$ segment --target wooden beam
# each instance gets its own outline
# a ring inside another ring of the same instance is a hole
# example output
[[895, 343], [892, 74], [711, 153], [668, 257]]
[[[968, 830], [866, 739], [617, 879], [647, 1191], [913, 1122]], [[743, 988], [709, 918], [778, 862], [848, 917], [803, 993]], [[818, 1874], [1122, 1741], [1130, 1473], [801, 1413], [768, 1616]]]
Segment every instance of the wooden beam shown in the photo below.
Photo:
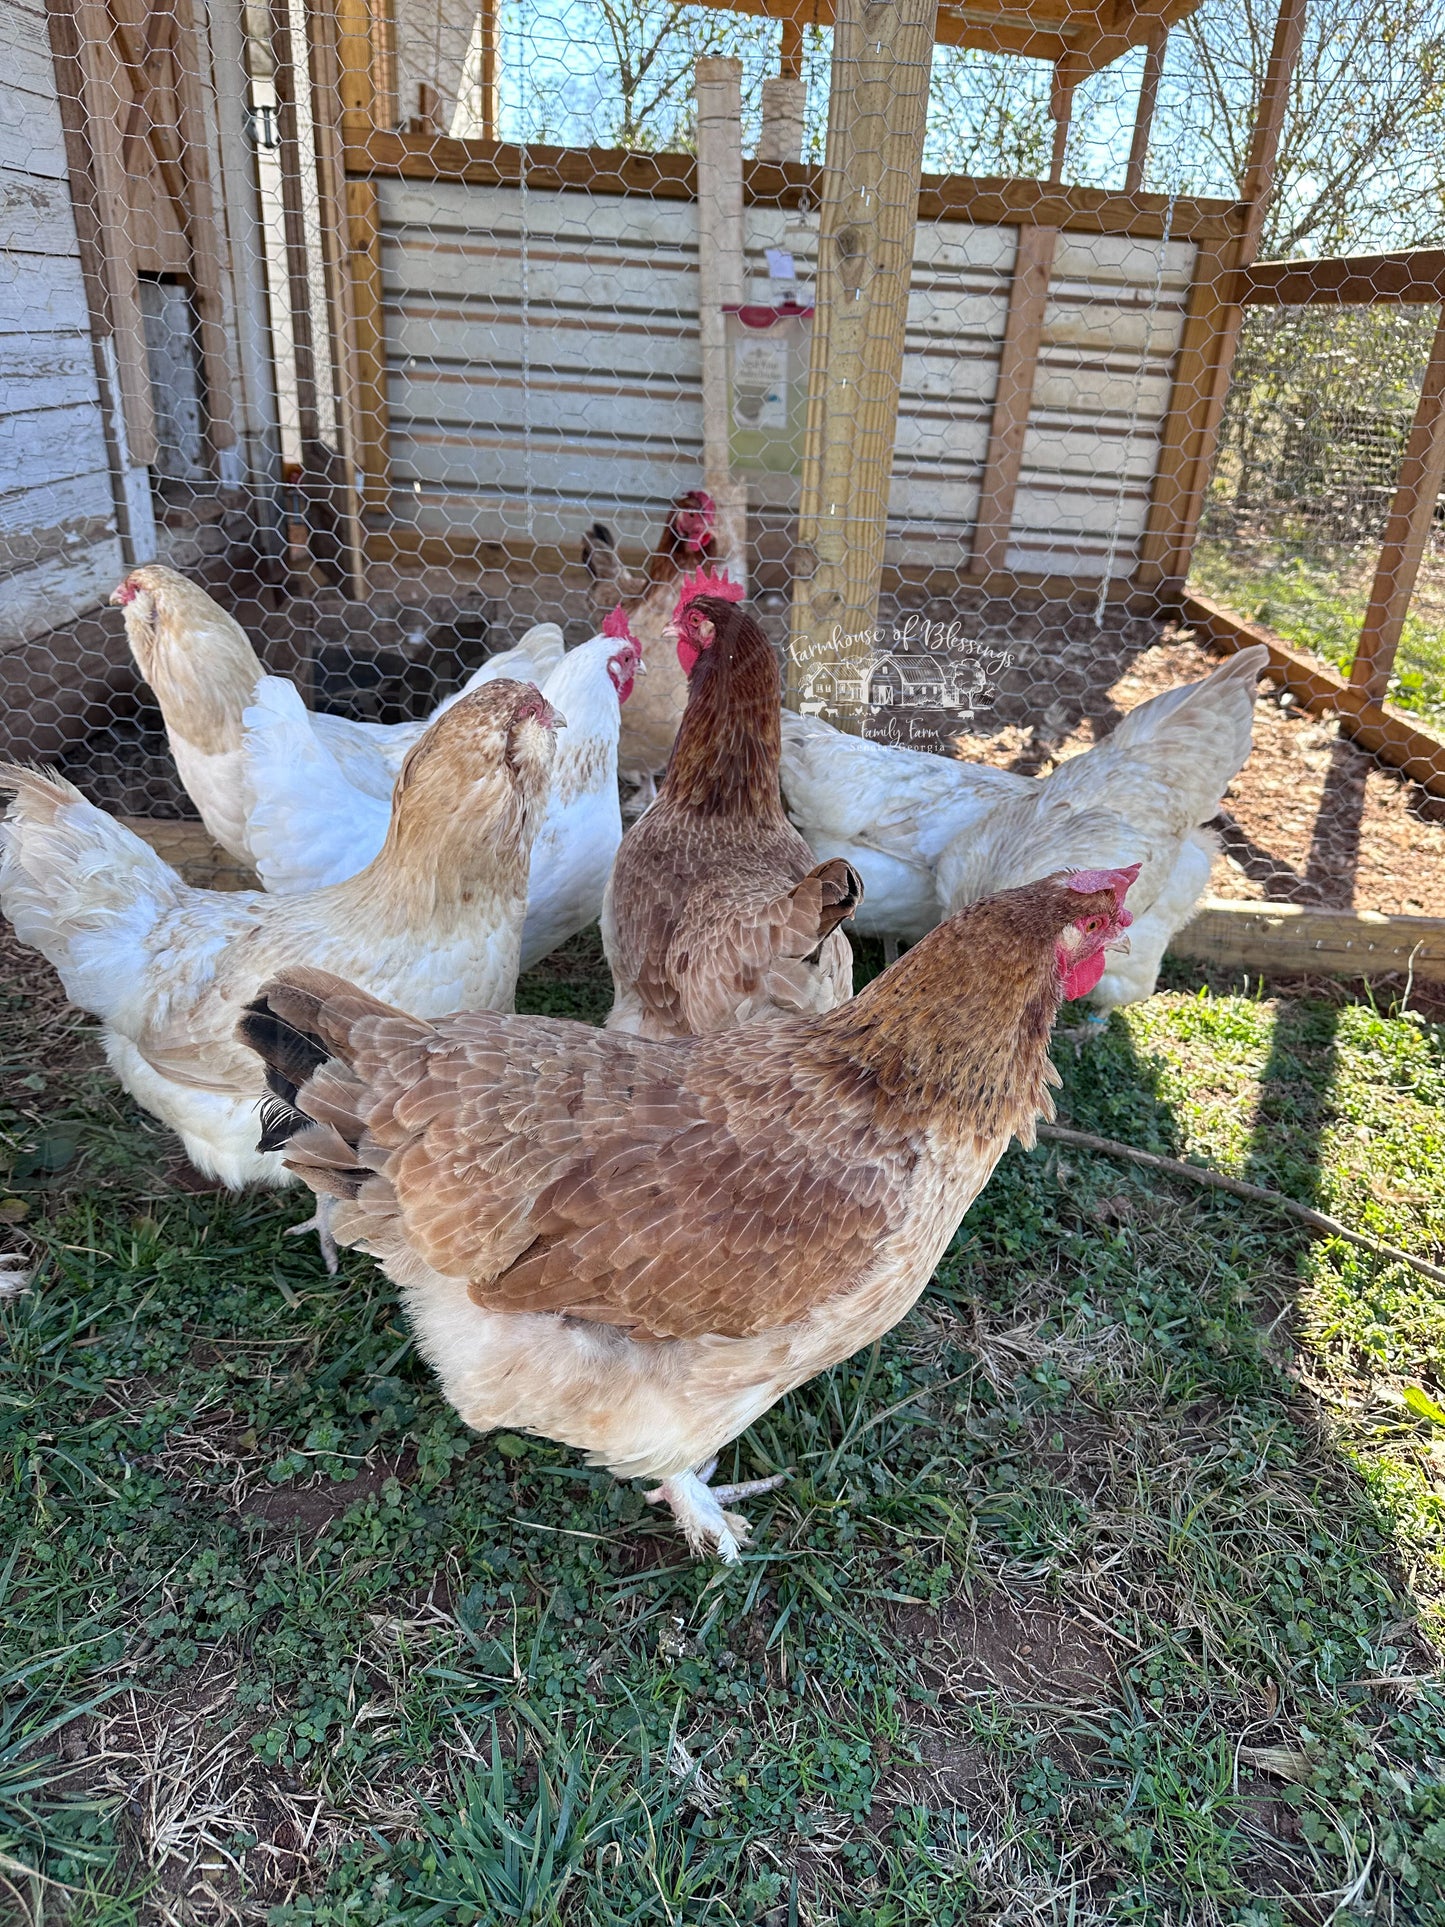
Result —
[[320, 441], [319, 409], [305, 224], [305, 190], [302, 182], [298, 116], [298, 81], [288, 0], [270, 0], [269, 12], [274, 68], [278, 154], [281, 179], [288, 304], [291, 323], [298, 427], [303, 449]]
[[1055, 125], [1048, 182], [1051, 186], [1062, 183], [1076, 87], [1081, 77], [1081, 63], [1077, 55], [1065, 54], [1055, 62], [1051, 83], [1049, 111]]
[[1240, 196], [1247, 213], [1239, 245], [1238, 266], [1247, 267], [1255, 258], [1272, 194], [1276, 160], [1289, 98], [1289, 93], [1305, 25], [1307, 0], [1280, 0], [1273, 41], [1253, 129]]
[[376, 54], [374, 49], [375, 11], [369, 0], [336, 0], [334, 41], [340, 111], [342, 115], [357, 114], [369, 124], [388, 125], [379, 112], [376, 82]]
[[1442, 309], [1402, 466], [1351, 671], [1350, 683], [1383, 702], [1445, 477], [1445, 313]]
[[183, 222], [191, 250], [191, 278], [206, 404], [206, 435], [213, 457], [237, 445], [236, 404], [231, 342], [227, 326], [227, 264], [222, 253], [226, 232], [212, 180], [211, 142], [217, 139], [215, 98], [210, 83], [210, 60], [203, 55], [203, 18], [188, 0], [173, 0], [180, 39], [179, 135], [186, 188]]
[[354, 335], [355, 398], [358, 421], [357, 461], [363, 475], [364, 506], [380, 511], [387, 506], [389, 491], [389, 418], [386, 385], [386, 354], [381, 275], [379, 192], [374, 181], [346, 181], [349, 254]]
[[[343, 118], [347, 174], [360, 178], [393, 178], [492, 186], [520, 186], [524, 177], [530, 189], [569, 189], [600, 196], [644, 195], [662, 199], [696, 199], [696, 163], [689, 155], [594, 148], [562, 148], [380, 132], [354, 114]], [[1179, 197], [1172, 206], [1164, 195], [1131, 196], [1077, 185], [1055, 186], [1039, 181], [944, 175], [921, 176], [916, 217], [922, 222], [1051, 226], [1087, 233], [1158, 239], [1167, 229], [1174, 239], [1208, 242], [1239, 233], [1244, 213], [1239, 203], [1204, 197]], [[816, 206], [821, 198], [823, 169], [807, 164], [784, 165], [756, 159], [744, 161], [744, 204], [786, 207]]]
[[281, 503], [281, 457], [275, 364], [256, 158], [249, 122], [251, 40], [240, 12], [227, 0], [202, 0], [210, 65], [210, 89], [215, 111], [215, 185], [229, 281], [229, 317], [235, 343], [235, 417], [244, 475], [250, 486], [254, 535], [258, 550], [269, 557], [283, 554]]
[[1326, 909], [1300, 905], [1205, 899], [1191, 920], [1168, 944], [1172, 953], [1218, 967], [1285, 975], [1332, 975], [1369, 978], [1397, 975], [1438, 982], [1445, 978], [1445, 919]]
[[1159, 453], [1135, 580], [1140, 587], [1157, 587], [1166, 595], [1178, 595], [1187, 571], [1187, 552], [1182, 539], [1196, 500], [1195, 489], [1210, 428], [1218, 368], [1226, 348], [1231, 307], [1227, 297], [1234, 247], [1228, 238], [1199, 249], [1175, 367], [1168, 413], [1161, 428]]
[[480, 0], [478, 17], [480, 41], [480, 76], [481, 127], [484, 138], [496, 139], [500, 135], [500, 0]]
[[804, 37], [803, 24], [795, 14], [783, 18], [780, 45], [779, 77], [792, 80], [802, 80], [804, 72]]
[[359, 420], [348, 213], [340, 131], [342, 77], [335, 11], [323, 5], [307, 8], [308, 49], [311, 84], [310, 100], [317, 183], [317, 209], [337, 446], [340, 458], [339, 501], [335, 504], [351, 594], [359, 601], [367, 592], [365, 560], [360, 523], [361, 502], [358, 487], [362, 434]]
[[[1227, 261], [1231, 270], [1247, 267], [1255, 257], [1273, 186], [1274, 167], [1288, 101], [1290, 84], [1303, 33], [1306, 0], [1280, 0], [1273, 42], [1251, 140], [1242, 192], [1243, 222]], [[1192, 453], [1186, 485], [1178, 492], [1171, 553], [1162, 575], [1171, 588], [1187, 579], [1199, 523], [1213, 469], [1233, 365], [1243, 323], [1243, 309], [1226, 295], [1211, 343], [1211, 366], [1205, 371], [1208, 387], [1206, 399], [1191, 426]], [[1223, 289], [1232, 291], [1232, 278], [1220, 277]]]
[[[1199, 0], [1147, 0], [1138, 5], [1077, 5], [1068, 4], [988, 5], [941, 0], [934, 29], [936, 43], [1014, 55], [1053, 63], [1068, 55], [1080, 62], [1080, 78], [1092, 74], [1197, 10]], [[832, 26], [835, 16], [834, 0], [697, 0], [715, 10], [794, 20], [807, 25]]]
[[971, 554], [970, 574], [1005, 571], [1016, 494], [1058, 231], [1052, 228], [1022, 227], [1019, 232], [992, 419]]
[[776, 164], [796, 164], [800, 158], [805, 130], [806, 106], [806, 82], [802, 79], [775, 75], [764, 79], [761, 88], [761, 121], [757, 154], [759, 160]]
[[1445, 300], [1445, 249], [1419, 249], [1383, 255], [1255, 262], [1235, 274], [1230, 300], [1242, 305], [1365, 305], [1378, 303], [1432, 305]]
[[[871, 651], [871, 633], [876, 625], [919, 201], [921, 166], [938, 0], [840, 0], [834, 32], [827, 152], [820, 211], [816, 313], [811, 356], [788, 684], [792, 700], [799, 700], [804, 676], [827, 661], [857, 677]], [[862, 712], [839, 711], [833, 720], [861, 729]]]
[[716, 503], [719, 542], [724, 553], [740, 559], [747, 551], [747, 488], [732, 477], [730, 450], [730, 404], [725, 309], [743, 304], [744, 295], [743, 171], [741, 117], [742, 62], [729, 58], [700, 58], [696, 64], [699, 331], [702, 365], [704, 484]]
[[729, 58], [700, 58], [696, 64], [699, 330], [701, 346], [705, 486], [712, 492], [730, 483], [729, 393], [725, 309], [741, 305], [744, 299], [743, 180], [741, 121], [742, 62]]
[[109, 12], [98, 0], [73, 0], [69, 10], [74, 26], [94, 190], [95, 229], [100, 268], [105, 280], [121, 409], [131, 463], [145, 467], [156, 461], [157, 439], [137, 275], [130, 243], [128, 178], [121, 153], [119, 59], [114, 47]]
[[1147, 47], [1141, 80], [1140, 91], [1123, 191], [1130, 196], [1142, 190], [1152, 129], [1166, 54], [1168, 38], [1167, 31], [1152, 38]]
[[[66, 158], [70, 202], [76, 226], [81, 277], [90, 321], [89, 334], [115, 522], [126, 568], [152, 560], [157, 552], [150, 477], [129, 447], [116, 348], [110, 275], [94, 168], [94, 147], [86, 113], [81, 45], [73, 8], [63, 0], [52, 0], [47, 9], [47, 23]], [[0, 690], [0, 706], [17, 697], [14, 689]], [[41, 706], [50, 707], [48, 694]]]
[[1353, 686], [1320, 660], [1290, 647], [1273, 633], [1238, 617], [1209, 598], [1186, 594], [1181, 605], [1183, 618], [1213, 645], [1228, 653], [1260, 643], [1270, 651], [1270, 676], [1316, 712], [1338, 715], [1343, 732], [1362, 748], [1416, 782], [1433, 796], [1445, 798], [1445, 744], [1382, 706], [1364, 690]]

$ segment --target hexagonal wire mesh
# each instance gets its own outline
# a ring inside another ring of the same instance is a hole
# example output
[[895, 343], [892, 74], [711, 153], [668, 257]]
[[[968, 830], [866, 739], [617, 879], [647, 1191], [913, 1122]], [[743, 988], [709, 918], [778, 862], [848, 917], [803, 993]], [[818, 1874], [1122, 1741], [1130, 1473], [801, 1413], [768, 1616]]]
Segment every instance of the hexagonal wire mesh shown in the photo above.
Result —
[[[18, 463], [3, 611], [9, 754], [56, 759], [97, 801], [133, 817], [193, 815], [105, 594], [126, 565], [154, 555], [201, 581], [313, 704], [382, 722], [421, 715], [540, 618], [584, 639], [604, 609], [704, 551], [742, 571], [779, 647], [792, 636], [794, 700], [871, 734], [1038, 774], [1095, 740], [1141, 697], [1201, 674], [1256, 621], [1279, 640], [1251, 763], [1230, 791], [1215, 891], [1445, 915], [1444, 756], [1432, 734], [1443, 708], [1439, 262], [1401, 252], [1437, 238], [1427, 159], [1439, 130], [1412, 91], [1429, 17], [1408, 9], [1367, 70], [1339, 50], [1340, 0], [1311, 9], [1274, 156], [1249, 135], [1269, 118], [1272, 3], [1216, 0], [1132, 50], [1097, 21], [1050, 62], [941, 12], [932, 57], [900, 58], [882, 95], [861, 38], [835, 55], [831, 27], [652, 0], [346, 0], [336, 11], [297, 0], [68, 0], [50, 13], [6, 7], [26, 110], [8, 136], [37, 209], [7, 279], [8, 328], [25, 349], [11, 430]], [[843, 232], [871, 195], [905, 210], [858, 297]], [[1250, 259], [1310, 250], [1378, 258], [1291, 278]], [[718, 101], [714, 159], [698, 166], [697, 60]], [[825, 151], [839, 164], [863, 202], [829, 206]], [[910, 135], [893, 106], [910, 83], [927, 94]], [[890, 245], [907, 257], [906, 289], [885, 295]], [[726, 223], [741, 154], [741, 254]]]

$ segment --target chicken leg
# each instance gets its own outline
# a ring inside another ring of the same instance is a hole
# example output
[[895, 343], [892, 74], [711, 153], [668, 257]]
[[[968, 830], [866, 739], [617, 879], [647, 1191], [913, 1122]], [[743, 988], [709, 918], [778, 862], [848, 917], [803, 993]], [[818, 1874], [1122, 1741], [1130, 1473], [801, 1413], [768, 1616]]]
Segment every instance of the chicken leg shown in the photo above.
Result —
[[315, 1213], [307, 1220], [286, 1228], [286, 1235], [297, 1236], [312, 1231], [316, 1232], [320, 1249], [328, 1274], [335, 1276], [338, 1270], [339, 1259], [338, 1250], [331, 1227], [336, 1203], [335, 1197], [318, 1197]]
[[711, 1488], [709, 1483], [717, 1463], [715, 1458], [696, 1470], [671, 1477], [643, 1496], [651, 1503], [666, 1503], [687, 1539], [690, 1550], [698, 1557], [713, 1548], [724, 1563], [736, 1563], [740, 1557], [740, 1549], [751, 1538], [748, 1523], [740, 1514], [723, 1511], [723, 1504], [767, 1493], [778, 1488], [790, 1476], [785, 1472], [762, 1479]]

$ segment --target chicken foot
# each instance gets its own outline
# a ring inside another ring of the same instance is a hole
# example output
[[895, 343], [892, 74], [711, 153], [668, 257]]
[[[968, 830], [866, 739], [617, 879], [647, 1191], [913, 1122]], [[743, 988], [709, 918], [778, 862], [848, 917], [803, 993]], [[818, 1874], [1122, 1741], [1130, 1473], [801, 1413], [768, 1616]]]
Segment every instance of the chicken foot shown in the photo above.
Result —
[[695, 1556], [700, 1556], [712, 1548], [724, 1563], [736, 1563], [751, 1534], [747, 1521], [740, 1514], [723, 1511], [723, 1504], [761, 1495], [778, 1488], [790, 1475], [786, 1472], [762, 1479], [714, 1487], [709, 1483], [718, 1463], [715, 1457], [695, 1471], [673, 1476], [643, 1496], [651, 1503], [667, 1503]]
[[336, 1276], [339, 1260], [338, 1250], [331, 1227], [337, 1199], [318, 1195], [315, 1213], [305, 1221], [286, 1228], [286, 1235], [299, 1236], [311, 1231], [316, 1232], [320, 1249], [328, 1274]]

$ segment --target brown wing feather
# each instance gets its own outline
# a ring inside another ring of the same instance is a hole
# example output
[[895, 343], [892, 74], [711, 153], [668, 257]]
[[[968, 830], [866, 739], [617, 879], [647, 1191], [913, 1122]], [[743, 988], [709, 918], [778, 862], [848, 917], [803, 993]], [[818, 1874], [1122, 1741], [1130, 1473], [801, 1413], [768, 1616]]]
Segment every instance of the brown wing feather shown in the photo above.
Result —
[[[475, 1301], [493, 1311], [562, 1313], [654, 1337], [743, 1336], [789, 1322], [856, 1282], [903, 1211], [917, 1147], [882, 1127], [862, 1074], [844, 1065], [827, 1078], [770, 1025], [695, 1044], [656, 1043], [552, 1020], [470, 1013], [428, 1024], [357, 1006], [342, 1017], [325, 997], [304, 1014], [307, 1026], [338, 1052], [300, 1091], [299, 1108], [326, 1121], [292, 1139], [287, 1158], [315, 1189], [342, 1194], [337, 1236], [383, 1255], [403, 1242], [444, 1275], [466, 1278]], [[263, 992], [276, 1010], [285, 985]]]
[[773, 1011], [806, 1013], [820, 1008], [820, 982], [831, 987], [821, 1003], [830, 1005], [851, 994], [851, 952], [844, 936], [828, 941], [861, 895], [861, 885], [848, 865], [836, 859], [814, 869], [792, 887], [769, 898], [721, 884], [713, 897], [698, 896], [690, 903], [667, 954], [667, 971], [686, 1031], [705, 1036], [736, 1023], [739, 1011], [764, 999]]
[[788, 1322], [856, 1280], [899, 1211], [915, 1155], [911, 1144], [879, 1148], [870, 1102], [791, 1076], [786, 1051], [765, 1052], [751, 1035], [746, 1050], [664, 1045], [537, 1020], [498, 1020], [479, 1013], [443, 1026], [447, 1044], [428, 1053], [428, 1081], [450, 1086], [455, 1098], [385, 1166], [412, 1243], [436, 1270], [469, 1278], [473, 1299], [491, 1310], [561, 1312], [661, 1338], [715, 1333], [737, 1337]]
[[609, 962], [619, 991], [633, 991], [658, 1029], [677, 1035], [707, 1035], [737, 1021], [738, 1009], [763, 997], [778, 1012], [818, 1009], [815, 980], [821, 971], [832, 987], [831, 1003], [851, 994], [851, 953], [841, 936], [820, 958], [815, 953], [861, 898], [861, 881], [840, 859], [814, 867], [808, 846], [790, 825], [763, 826], [675, 817], [659, 809], [635, 825], [627, 861], [615, 867], [611, 889]]

